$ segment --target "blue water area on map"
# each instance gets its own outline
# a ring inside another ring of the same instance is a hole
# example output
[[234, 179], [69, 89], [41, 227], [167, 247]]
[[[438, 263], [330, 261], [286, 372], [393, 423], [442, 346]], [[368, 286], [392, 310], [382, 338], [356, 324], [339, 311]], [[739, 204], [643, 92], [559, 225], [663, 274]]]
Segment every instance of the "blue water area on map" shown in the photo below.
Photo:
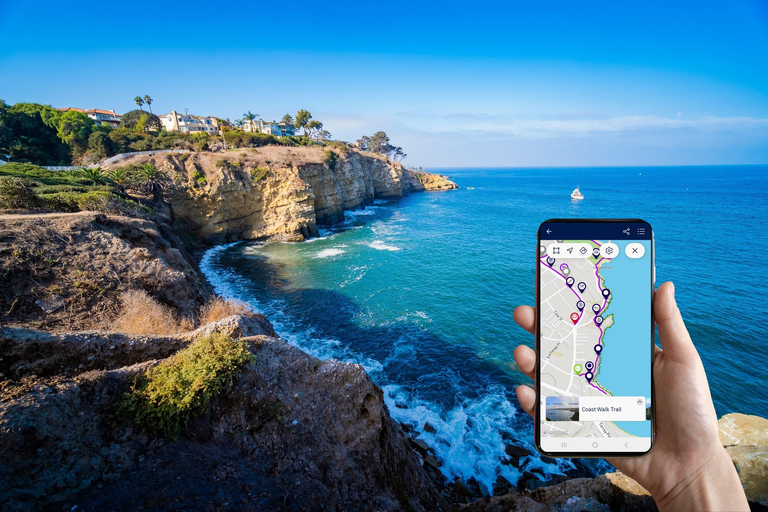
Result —
[[[209, 253], [202, 266], [219, 292], [245, 300], [267, 315], [285, 339], [316, 355], [361, 363], [382, 387], [392, 416], [421, 430], [428, 421], [437, 432], [421, 434], [435, 448], [447, 475], [474, 476], [491, 486], [498, 472], [514, 482], [521, 471], [540, 466], [545, 474], [567, 470], [572, 463], [566, 458], [553, 465], [534, 455], [523, 459], [523, 468], [499, 464], [510, 438], [534, 451], [532, 420], [518, 408], [514, 386], [531, 382], [513, 364], [512, 351], [517, 344], [533, 345], [533, 338], [513, 323], [513, 307], [534, 302], [537, 226], [547, 218], [637, 217], [647, 220], [655, 230], [657, 281], [674, 280], [679, 307], [704, 362], [718, 415], [736, 411], [768, 417], [764, 391], [768, 381], [768, 345], [765, 340], [768, 297], [761, 242], [768, 230], [768, 167], [718, 167], [441, 170], [460, 185], [459, 191], [414, 194], [396, 202], [380, 202], [374, 207], [348, 216], [347, 226], [322, 238], [304, 244], [235, 244]], [[568, 195], [579, 184], [586, 199], [574, 203]], [[581, 466], [598, 472], [600, 463], [590, 461]]]
[[[604, 287], [609, 288], [613, 297], [603, 315], [613, 315], [614, 324], [605, 330], [603, 338], [604, 347], [599, 358], [599, 372], [596, 380], [615, 396], [651, 396], [651, 263], [651, 241], [635, 241], [631, 243], [641, 243], [646, 250], [641, 258], [631, 259], [626, 254], [627, 241], [613, 240], [619, 246], [619, 255], [604, 265], [600, 273], [604, 281]], [[651, 433], [651, 421], [632, 422], [624, 421], [615, 423], [620, 428], [632, 435], [650, 437]]]

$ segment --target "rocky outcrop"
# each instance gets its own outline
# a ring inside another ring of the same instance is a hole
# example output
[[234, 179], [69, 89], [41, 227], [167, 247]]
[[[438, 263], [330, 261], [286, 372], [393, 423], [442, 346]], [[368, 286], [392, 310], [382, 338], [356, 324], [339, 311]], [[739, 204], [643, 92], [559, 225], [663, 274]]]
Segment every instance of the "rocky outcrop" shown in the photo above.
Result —
[[461, 509], [467, 512], [508, 512], [524, 510], [538, 511], [579, 512], [601, 512], [608, 510], [620, 512], [625, 511], [653, 511], [657, 510], [654, 500], [648, 493], [633, 480], [617, 471], [594, 478], [579, 478], [565, 481], [556, 485], [530, 490], [525, 490], [475, 502]]
[[[157, 364], [156, 359], [123, 368], [88, 371], [75, 376], [25, 377], [18, 381], [3, 381], [0, 387], [0, 508], [7, 510], [69, 509], [102, 510], [136, 510], [197, 509], [203, 503], [206, 509], [249, 510], [447, 510], [446, 505], [422, 469], [403, 432], [389, 416], [381, 391], [360, 366], [340, 362], [320, 361], [272, 336], [258, 335], [245, 338], [254, 357], [229, 390], [214, 399], [205, 415], [192, 422], [178, 443], [146, 436], [109, 419], [110, 406], [128, 389], [134, 376]], [[229, 319], [210, 329], [246, 333], [263, 331], [263, 322], [254, 316]], [[81, 333], [89, 347], [103, 347], [115, 340], [109, 333]]]
[[749, 501], [768, 505], [768, 419], [756, 416], [737, 413], [724, 415], [719, 421], [720, 439], [733, 461]]
[[93, 327], [115, 314], [119, 292], [134, 288], [144, 289], [162, 303], [171, 306], [184, 316], [192, 316], [211, 293], [182, 244], [161, 216], [155, 221], [89, 212], [65, 214], [0, 215], [0, 318], [3, 323], [22, 323], [35, 328], [72, 330]]
[[172, 336], [144, 335], [134, 335], [111, 332], [95, 331], [52, 333], [20, 328], [0, 328], [0, 379], [16, 380], [28, 377], [73, 376], [92, 370], [111, 370], [150, 360], [167, 358], [199, 337], [219, 333], [236, 338], [257, 335], [277, 336], [270, 323], [261, 314], [251, 314], [247, 316], [236, 315], [204, 326], [192, 332]]
[[246, 149], [225, 153], [206, 153], [137, 157], [119, 164], [135, 164], [150, 160], [171, 174], [176, 184], [168, 195], [177, 222], [192, 231], [198, 239], [212, 244], [245, 239], [275, 238], [296, 241], [318, 235], [318, 225], [330, 225], [344, 220], [344, 211], [370, 205], [375, 199], [398, 198], [411, 192], [430, 190], [449, 190], [457, 187], [444, 176], [407, 170], [399, 163], [390, 161], [378, 155], [351, 150], [271, 146], [255, 149]]

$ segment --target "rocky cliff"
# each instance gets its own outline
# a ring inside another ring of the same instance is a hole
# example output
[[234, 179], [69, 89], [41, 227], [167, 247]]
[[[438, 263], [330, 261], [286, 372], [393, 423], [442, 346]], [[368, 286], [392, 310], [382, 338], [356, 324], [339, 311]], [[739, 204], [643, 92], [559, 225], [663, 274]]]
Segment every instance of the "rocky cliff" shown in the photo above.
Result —
[[201, 153], [139, 157], [120, 162], [120, 166], [150, 161], [173, 177], [175, 185], [169, 190], [168, 197], [176, 221], [191, 230], [199, 240], [212, 244], [245, 239], [279, 238], [296, 241], [318, 235], [318, 225], [333, 224], [344, 220], [344, 211], [364, 207], [377, 199], [398, 198], [411, 192], [456, 189], [456, 185], [443, 176], [407, 170], [401, 164], [377, 155], [349, 150], [270, 146], [256, 149], [246, 149], [224, 153]]
[[75, 329], [92, 328], [115, 314], [118, 295], [123, 291], [136, 288], [144, 290], [183, 316], [193, 316], [211, 292], [182, 243], [171, 230], [168, 219], [159, 215], [155, 221], [91, 212], [21, 215], [0, 215], [0, 322], [15, 323], [40, 329]]
[[[3, 352], [15, 354], [13, 365], [6, 365], [0, 393], [0, 507], [4, 510], [356, 510], [448, 510], [445, 502], [422, 468], [403, 431], [389, 416], [381, 391], [359, 365], [317, 360], [279, 339], [260, 316], [230, 317], [192, 333], [152, 339], [100, 332], [51, 334], [7, 329], [0, 331]], [[133, 431], [128, 426], [109, 419], [110, 406], [130, 388], [133, 378], [159, 362], [152, 357], [165, 357], [192, 341], [213, 331], [245, 340], [254, 359], [238, 376], [230, 389], [214, 399], [205, 415], [190, 423], [180, 441], [172, 442]]]

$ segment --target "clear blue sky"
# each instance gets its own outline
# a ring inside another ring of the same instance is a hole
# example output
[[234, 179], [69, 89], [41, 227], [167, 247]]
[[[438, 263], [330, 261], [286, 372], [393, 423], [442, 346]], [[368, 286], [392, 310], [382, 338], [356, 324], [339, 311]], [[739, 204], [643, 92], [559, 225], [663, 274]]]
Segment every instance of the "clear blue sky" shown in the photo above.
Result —
[[10, 103], [30, 101], [62, 106], [131, 110], [134, 95], [152, 95], [155, 114], [176, 110], [235, 119], [249, 109], [271, 120], [306, 107], [337, 139], [352, 140], [383, 128], [409, 155], [406, 163], [426, 166], [531, 166], [768, 163], [768, 5], [765, 1], [591, 2], [558, 1], [517, 3], [419, 2], [180, 2], [101, 2], [0, 1], [0, 98]]

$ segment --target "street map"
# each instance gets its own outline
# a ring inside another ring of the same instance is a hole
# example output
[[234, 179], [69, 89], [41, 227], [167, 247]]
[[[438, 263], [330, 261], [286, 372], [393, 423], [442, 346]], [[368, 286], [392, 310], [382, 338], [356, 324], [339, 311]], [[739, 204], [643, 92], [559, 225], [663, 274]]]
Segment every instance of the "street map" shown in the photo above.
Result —
[[[645, 433], [632, 434], [612, 421], [585, 421], [585, 404], [618, 403], [612, 397], [636, 395], [632, 400], [638, 400], [633, 418], [623, 417], [639, 428], [645, 419], [645, 408], [650, 406], [650, 381], [638, 378], [640, 384], [617, 385], [616, 373], [623, 368], [613, 368], [612, 378], [608, 378], [601, 363], [605, 351], [611, 365], [621, 365], [627, 372], [627, 378], [631, 378], [630, 370], [640, 368], [640, 374], [650, 374], [650, 360], [643, 371], [643, 360], [638, 361], [637, 353], [622, 349], [621, 344], [628, 342], [624, 333], [619, 341], [611, 335], [616, 308], [611, 308], [614, 301], [610, 280], [627, 271], [614, 270], [613, 260], [617, 257], [636, 265], [638, 256], [627, 256], [621, 253], [638, 252], [639, 243], [621, 247], [614, 243], [591, 240], [551, 240], [540, 242], [539, 252], [540, 266], [540, 346], [541, 436], [546, 437], [631, 437]], [[636, 333], [651, 342], [646, 330]], [[645, 323], [640, 325], [650, 326], [650, 309]], [[596, 400], [591, 397], [609, 397], [609, 400]], [[631, 321], [628, 314], [618, 321]], [[631, 424], [624, 420], [620, 425], [625, 426]], [[625, 296], [617, 300], [630, 301]], [[602, 417], [614, 417], [605, 413]], [[626, 361], [621, 358], [635, 358]]]

